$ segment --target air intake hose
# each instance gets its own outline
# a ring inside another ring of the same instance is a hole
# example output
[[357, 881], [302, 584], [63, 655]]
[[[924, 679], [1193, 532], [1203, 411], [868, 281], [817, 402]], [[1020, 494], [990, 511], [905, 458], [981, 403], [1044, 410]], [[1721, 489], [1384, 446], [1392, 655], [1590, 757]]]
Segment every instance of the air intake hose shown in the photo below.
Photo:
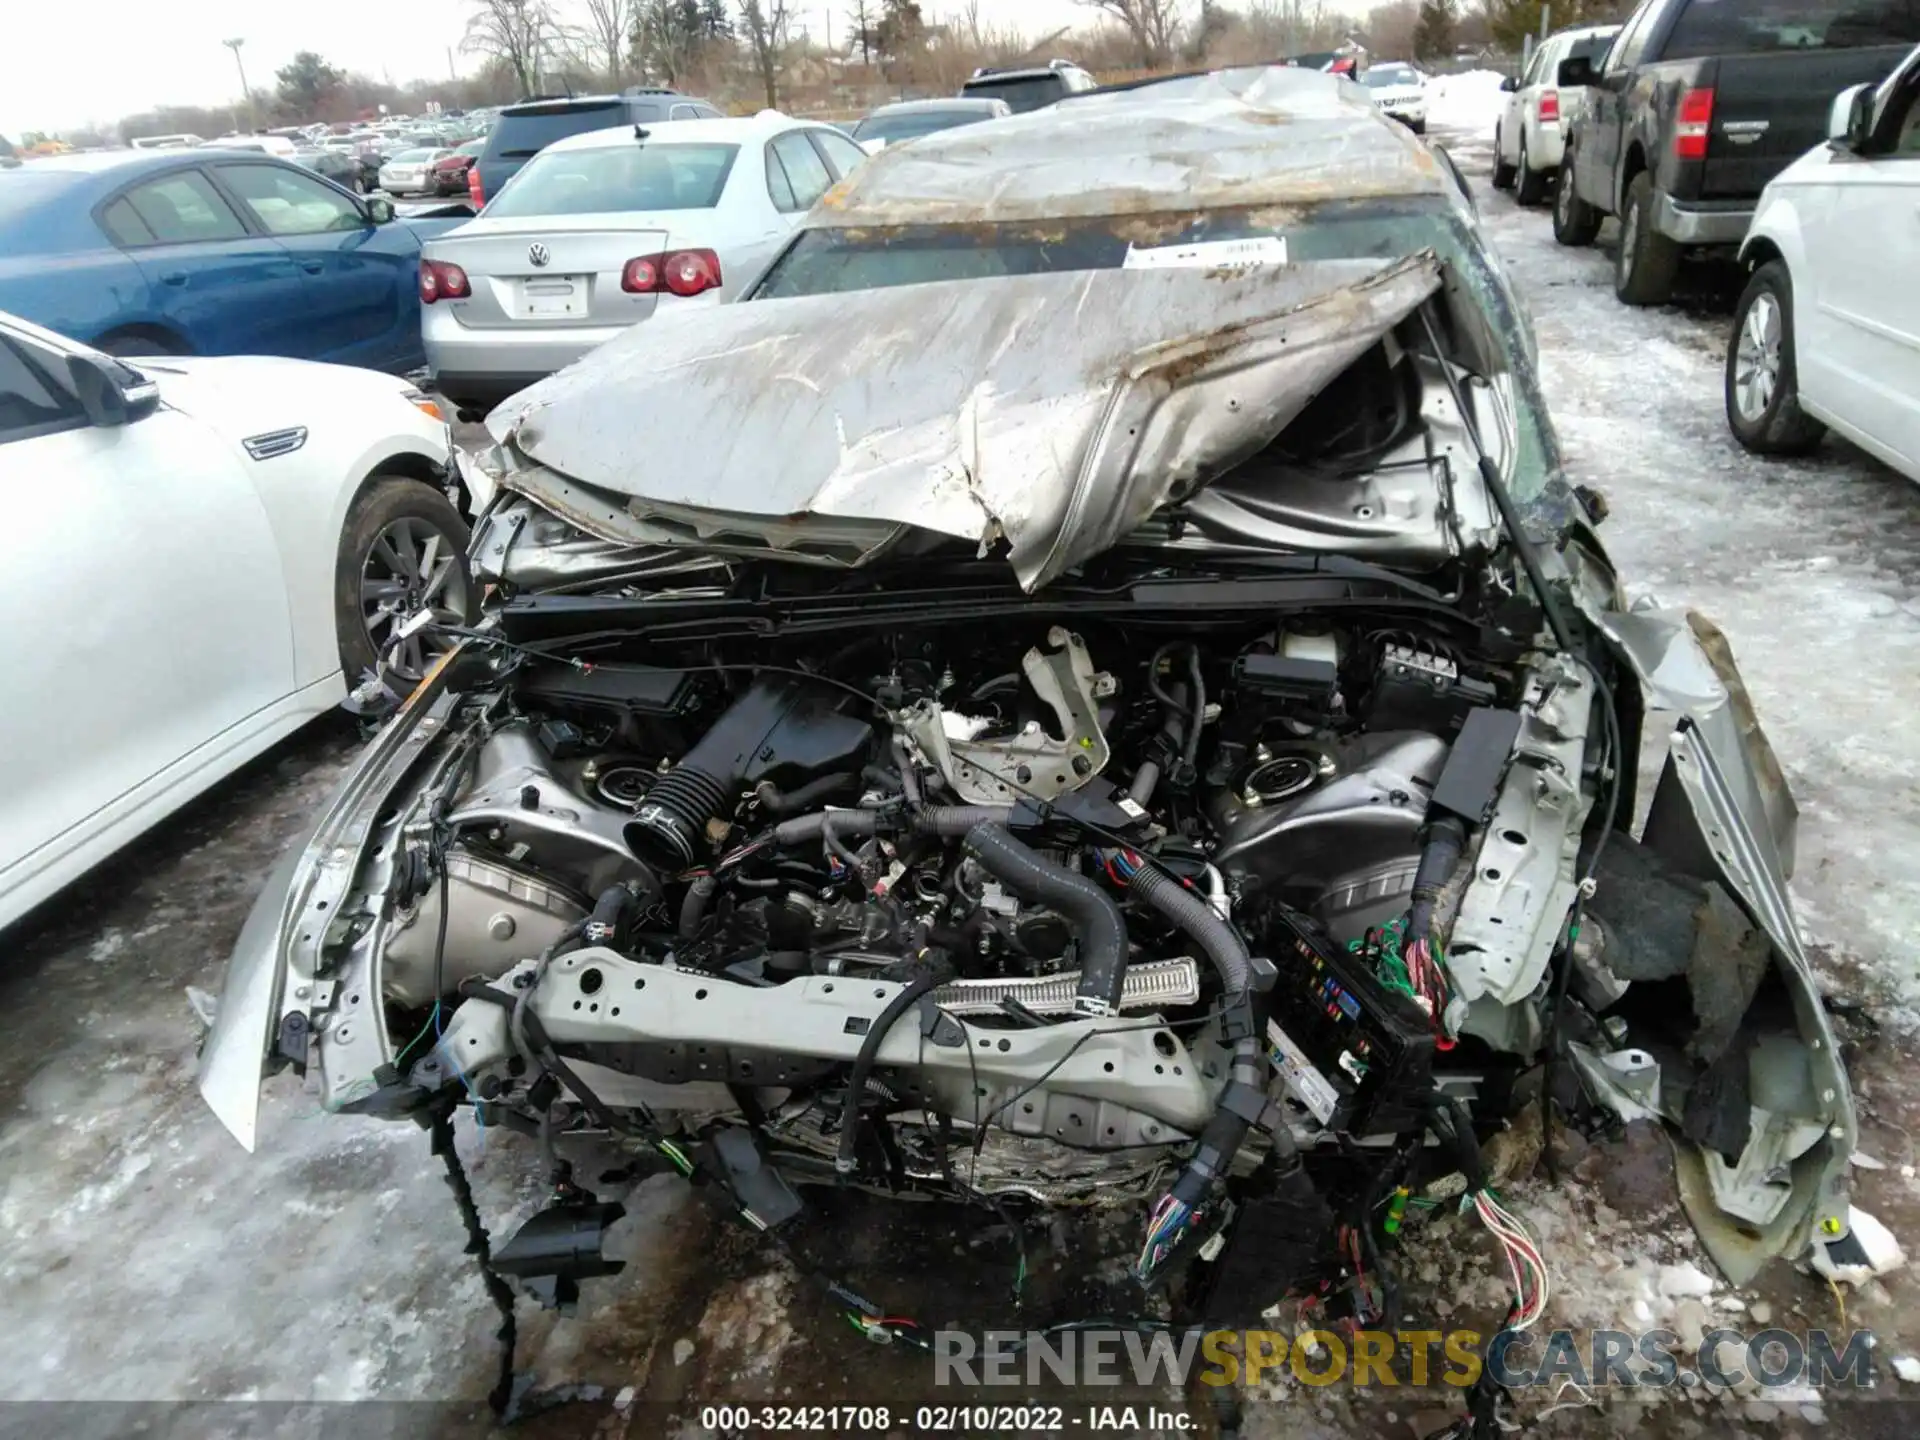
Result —
[[777, 787], [803, 783], [829, 772], [857, 772], [874, 736], [865, 720], [836, 712], [841, 697], [798, 676], [759, 676], [674, 766], [650, 788], [624, 832], [626, 843], [641, 858], [675, 870], [690, 866], [711, 847], [710, 822], [732, 811], [741, 790], [764, 780]]
[[966, 832], [965, 847], [979, 864], [1020, 898], [1050, 908], [1072, 921], [1079, 942], [1081, 977], [1074, 1008], [1081, 1014], [1110, 1015], [1119, 1010], [1128, 955], [1128, 939], [1124, 918], [1118, 905], [1092, 881], [1038, 855], [998, 823], [983, 823]]

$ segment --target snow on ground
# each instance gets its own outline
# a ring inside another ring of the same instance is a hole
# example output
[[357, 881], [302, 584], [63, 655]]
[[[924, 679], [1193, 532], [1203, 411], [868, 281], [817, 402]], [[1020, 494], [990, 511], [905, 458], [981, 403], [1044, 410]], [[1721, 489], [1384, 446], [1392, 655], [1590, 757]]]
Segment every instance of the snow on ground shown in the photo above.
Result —
[[1430, 128], [1459, 131], [1470, 137], [1489, 138], [1504, 108], [1506, 95], [1500, 88], [1505, 78], [1501, 73], [1489, 70], [1475, 70], [1456, 75], [1431, 77], [1427, 83], [1428, 121]]

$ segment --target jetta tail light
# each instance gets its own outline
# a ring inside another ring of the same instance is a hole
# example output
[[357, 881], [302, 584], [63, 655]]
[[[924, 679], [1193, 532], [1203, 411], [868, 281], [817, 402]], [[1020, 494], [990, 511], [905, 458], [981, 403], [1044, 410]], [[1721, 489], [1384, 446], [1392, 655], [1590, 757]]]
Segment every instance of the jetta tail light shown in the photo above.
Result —
[[684, 249], [630, 259], [622, 269], [621, 289], [632, 294], [666, 293], [689, 298], [722, 285], [721, 267], [716, 253], [708, 249]]
[[1710, 88], [1692, 88], [1684, 92], [1680, 102], [1675, 130], [1674, 151], [1676, 157], [1685, 160], [1703, 160], [1706, 156], [1714, 102], [1714, 91]]
[[1540, 94], [1538, 105], [1538, 118], [1541, 123], [1556, 122], [1560, 119], [1560, 105], [1557, 90], [1547, 89]]
[[419, 292], [422, 303], [430, 305], [441, 299], [457, 299], [471, 297], [470, 280], [462, 267], [450, 262], [422, 259], [419, 265]]
[[485, 205], [485, 195], [481, 176], [476, 162], [467, 170], [467, 183], [470, 202], [477, 210]]

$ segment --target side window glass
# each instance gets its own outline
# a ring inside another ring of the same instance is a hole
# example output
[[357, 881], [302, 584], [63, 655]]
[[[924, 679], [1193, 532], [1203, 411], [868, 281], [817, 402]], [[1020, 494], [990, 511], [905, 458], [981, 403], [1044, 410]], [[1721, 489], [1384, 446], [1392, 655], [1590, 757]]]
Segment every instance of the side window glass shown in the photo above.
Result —
[[668, 119], [673, 120], [683, 120], [699, 118], [697, 109], [694, 105], [683, 103], [677, 103], [672, 106], [669, 112]]
[[281, 166], [240, 164], [218, 166], [217, 174], [241, 199], [263, 230], [278, 237], [364, 229], [368, 222], [356, 204], [347, 196], [318, 180]]
[[[243, 238], [246, 228], [202, 173], [185, 170], [130, 189], [122, 199], [131, 215], [146, 230], [146, 239], [121, 242], [141, 244], [174, 244], [220, 241]], [[116, 213], [116, 207], [109, 207], [108, 213]]]
[[155, 242], [154, 235], [140, 218], [128, 197], [122, 196], [104, 208], [100, 216], [101, 225], [114, 244], [125, 247], [151, 244]]
[[866, 153], [859, 145], [834, 130], [816, 129], [808, 132], [817, 148], [821, 151], [837, 177], [843, 178], [857, 168], [868, 158]]
[[1615, 74], [1631, 68], [1638, 63], [1645, 50], [1653, 27], [1666, 7], [1665, 0], [1647, 0], [1633, 15], [1609, 52], [1604, 68], [1604, 73]]
[[716, 119], [725, 118], [724, 113], [708, 104], [699, 104], [694, 107], [696, 114], [699, 118], [711, 118]]
[[1536, 51], [1530, 74], [1525, 81], [1525, 86], [1551, 85], [1555, 83], [1558, 63], [1563, 54], [1564, 47], [1558, 39], [1551, 39]]
[[77, 402], [72, 397], [54, 389], [20, 349], [4, 337], [0, 337], [0, 444], [58, 430], [77, 427], [82, 418]]
[[802, 131], [789, 131], [769, 142], [785, 169], [795, 208], [808, 209], [834, 182], [826, 164]]
[[1895, 137], [1891, 153], [1895, 157], [1920, 158], [1920, 87], [1912, 87], [1904, 97], [1895, 103], [1895, 109], [1904, 104], [1904, 114], [1896, 118], [1890, 114], [1888, 127]]
[[777, 211], [790, 212], [799, 208], [784, 166], [774, 148], [770, 142], [765, 148], [766, 182], [769, 196]]

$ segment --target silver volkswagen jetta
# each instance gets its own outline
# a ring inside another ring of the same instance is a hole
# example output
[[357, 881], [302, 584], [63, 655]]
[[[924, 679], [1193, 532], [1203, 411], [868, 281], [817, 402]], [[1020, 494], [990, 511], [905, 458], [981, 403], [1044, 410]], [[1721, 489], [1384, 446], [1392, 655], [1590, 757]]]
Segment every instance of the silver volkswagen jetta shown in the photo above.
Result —
[[519, 171], [475, 219], [425, 246], [420, 269], [423, 336], [434, 387], [462, 410], [480, 411], [569, 363], [623, 330], [664, 310], [721, 303], [757, 274], [815, 200], [866, 158], [861, 148], [836, 129], [765, 111], [752, 118], [682, 121], [588, 132], [553, 143]]

